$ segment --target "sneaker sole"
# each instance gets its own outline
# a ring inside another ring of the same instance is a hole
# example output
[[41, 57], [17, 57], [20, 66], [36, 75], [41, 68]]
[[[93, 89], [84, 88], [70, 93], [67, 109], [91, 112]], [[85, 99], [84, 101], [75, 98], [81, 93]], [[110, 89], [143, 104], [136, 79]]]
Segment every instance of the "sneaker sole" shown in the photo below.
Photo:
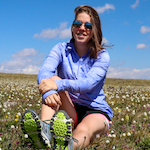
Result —
[[21, 123], [21, 127], [24, 134], [28, 134], [29, 138], [31, 139], [34, 144], [35, 147], [40, 149], [41, 148], [49, 148], [50, 146], [49, 142], [46, 138], [45, 139], [43, 134], [42, 136], [41, 128], [40, 119], [35, 111], [31, 109], [30, 109], [26, 111], [22, 117], [21, 121], [20, 125]]
[[71, 121], [69, 116], [65, 111], [61, 110], [57, 112], [56, 112], [52, 118], [50, 124], [50, 129], [52, 136], [54, 140], [53, 150], [60, 150], [58, 149], [64, 150], [68, 150], [68, 144], [72, 137], [72, 126]]

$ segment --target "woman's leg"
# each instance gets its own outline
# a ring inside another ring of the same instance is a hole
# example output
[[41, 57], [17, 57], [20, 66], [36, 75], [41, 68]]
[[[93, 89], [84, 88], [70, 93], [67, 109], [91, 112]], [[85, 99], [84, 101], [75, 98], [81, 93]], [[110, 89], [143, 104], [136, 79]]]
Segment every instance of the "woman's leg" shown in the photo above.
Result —
[[44, 121], [49, 124], [51, 119], [56, 112], [57, 110], [58, 112], [59, 106], [55, 107], [51, 107], [44, 103], [42, 103], [41, 112], [41, 117], [40, 117], [42, 121]]
[[[62, 104], [61, 106], [59, 105], [56, 107], [51, 107], [47, 105], [44, 103], [42, 104], [41, 113], [41, 120], [50, 120], [55, 113], [60, 109], [65, 110], [68, 114], [74, 121], [75, 123], [77, 118], [76, 113], [76, 111], [73, 104], [67, 91], [64, 92], [60, 92], [58, 93], [61, 99]], [[60, 80], [61, 78], [57, 76], [53, 76], [52, 78], [51, 76], [51, 79], [56, 80]], [[48, 121], [47, 123], [49, 123]]]
[[[70, 143], [70, 141], [72, 138], [72, 133], [71, 122], [70, 118], [72, 118], [76, 124], [77, 117], [76, 112], [76, 111], [73, 104], [67, 91], [63, 91], [65, 92], [61, 92], [57, 93], [59, 94], [62, 105], [60, 107], [59, 105], [56, 107], [51, 107], [45, 104], [42, 104], [41, 117], [42, 120], [50, 120], [52, 117], [51, 123], [49, 122], [46, 123], [50, 123], [51, 133], [51, 137], [52, 135], [54, 143], [53, 145], [53, 149], [60, 147], [61, 147], [63, 150], [65, 145], [66, 146], [69, 148], [70, 145], [72, 148], [72, 140]], [[55, 80], [60, 79], [59, 77], [55, 76], [54, 75], [51, 79]], [[65, 114], [63, 111], [57, 111], [59, 110], [63, 110], [68, 113]], [[62, 138], [63, 135], [66, 138]], [[64, 113], [64, 117], [63, 115], [62, 113]], [[63, 125], [66, 124], [65, 126]]]
[[106, 119], [102, 116], [99, 114], [97, 114], [93, 113], [95, 114], [90, 114], [85, 117], [81, 122], [82, 123], [79, 123], [75, 130], [73, 134], [73, 137], [79, 141], [79, 143], [78, 144], [74, 142], [74, 149], [79, 148], [77, 147], [83, 148], [87, 147], [90, 143], [90, 141], [94, 139], [96, 136], [96, 134], [100, 134], [101, 135], [106, 133], [108, 129], [108, 125], [106, 123]]
[[63, 92], [59, 92], [60, 98], [61, 96], [62, 104], [59, 109], [61, 110], [65, 110], [70, 117], [71, 118], [72, 118], [75, 124], [77, 120], [77, 116], [76, 111], [72, 102], [72, 100], [71, 100], [69, 95], [67, 91]]

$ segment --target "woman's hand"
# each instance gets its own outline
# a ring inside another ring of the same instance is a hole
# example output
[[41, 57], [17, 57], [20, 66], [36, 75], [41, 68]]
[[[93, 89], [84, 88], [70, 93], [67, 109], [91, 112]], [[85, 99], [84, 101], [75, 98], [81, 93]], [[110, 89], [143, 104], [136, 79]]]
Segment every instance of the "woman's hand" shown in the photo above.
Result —
[[53, 94], [49, 95], [49, 96], [45, 98], [45, 104], [49, 105], [47, 106], [56, 107], [58, 105], [62, 105], [60, 98], [60, 96], [56, 94]]
[[43, 94], [50, 90], [57, 90], [58, 89], [57, 85], [55, 81], [51, 79], [42, 79], [40, 84], [39, 85], [39, 90], [41, 94]]

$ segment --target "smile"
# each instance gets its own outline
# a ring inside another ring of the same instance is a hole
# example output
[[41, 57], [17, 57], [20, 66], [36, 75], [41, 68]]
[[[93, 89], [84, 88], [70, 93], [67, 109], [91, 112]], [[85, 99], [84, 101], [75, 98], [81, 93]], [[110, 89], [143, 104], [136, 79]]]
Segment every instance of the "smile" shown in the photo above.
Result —
[[76, 35], [81, 36], [87, 36], [84, 34], [79, 33]]

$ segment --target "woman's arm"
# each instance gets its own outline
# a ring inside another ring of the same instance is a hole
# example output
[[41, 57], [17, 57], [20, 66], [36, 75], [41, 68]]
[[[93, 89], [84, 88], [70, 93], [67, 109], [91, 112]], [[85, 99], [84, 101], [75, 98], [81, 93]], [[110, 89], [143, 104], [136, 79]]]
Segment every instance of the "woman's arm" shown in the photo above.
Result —
[[61, 61], [61, 56], [60, 52], [61, 44], [57, 44], [50, 52], [43, 64], [39, 71], [37, 79], [38, 84], [40, 84], [40, 83], [42, 79], [46, 79], [46, 78], [48, 79], [56, 74], [55, 73], [55, 72], [58, 66]]
[[[59, 80], [55, 80], [55, 82], [48, 79], [45, 80], [48, 80], [44, 83], [47, 84], [47, 89], [43, 90], [42, 88], [43, 92], [50, 90], [57, 90], [59, 93], [59, 91], [63, 91], [67, 90], [67, 91], [80, 93], [84, 92], [88, 92], [92, 90], [96, 85], [100, 83], [103, 78], [105, 77], [109, 66], [110, 60], [110, 58], [107, 52], [105, 51], [104, 51], [96, 61], [93, 65], [92, 67], [86, 75], [86, 76], [75, 80], [65, 79]], [[55, 84], [56, 82], [56, 86]], [[52, 85], [54, 86], [51, 86]]]
[[91, 91], [96, 85], [100, 83], [103, 78], [105, 77], [108, 70], [109, 65], [110, 61], [110, 58], [107, 52], [105, 51], [103, 52], [102, 52], [96, 61], [93, 65], [92, 67], [86, 75], [85, 77], [75, 80], [64, 79], [62, 80], [55, 80], [56, 83], [58, 88], [58, 92], [62, 90], [63, 91], [67, 90], [67, 91], [80, 93], [87, 92]]
[[[43, 78], [44, 79], [48, 79], [55, 75], [55, 72], [58, 66], [61, 61], [60, 49], [62, 48], [61, 44], [60, 43], [56, 45], [50, 52], [43, 64], [38, 74], [37, 79], [38, 84], [40, 84]], [[41, 92], [43, 99], [43, 100], [50, 95], [55, 94], [57, 94], [57, 91], [55, 90], [46, 90], [48, 91], [43, 93]]]

